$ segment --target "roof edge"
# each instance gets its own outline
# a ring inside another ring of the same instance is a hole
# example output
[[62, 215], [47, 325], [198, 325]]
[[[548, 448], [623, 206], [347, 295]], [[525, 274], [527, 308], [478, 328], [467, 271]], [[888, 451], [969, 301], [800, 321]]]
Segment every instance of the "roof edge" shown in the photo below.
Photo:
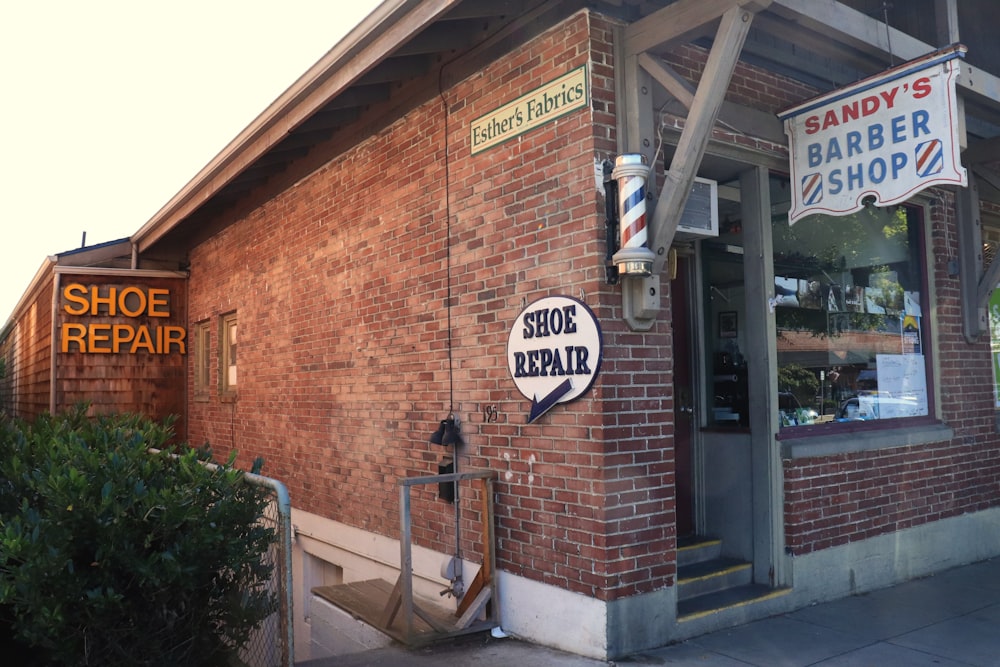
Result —
[[390, 54], [396, 48], [462, 0], [386, 0], [379, 5], [324, 56], [298, 79], [234, 139], [130, 238], [140, 253], [152, 246], [167, 233], [211, 198], [255, 161], [285, 138], [287, 134]]

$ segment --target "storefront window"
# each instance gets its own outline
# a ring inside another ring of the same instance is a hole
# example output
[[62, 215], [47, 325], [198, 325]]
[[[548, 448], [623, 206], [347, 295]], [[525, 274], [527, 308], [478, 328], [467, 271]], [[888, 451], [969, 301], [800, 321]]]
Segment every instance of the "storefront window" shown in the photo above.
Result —
[[747, 344], [746, 321], [744, 278], [744, 254], [741, 239], [727, 228], [721, 232], [718, 241], [703, 242], [703, 257], [707, 346], [707, 370], [710, 412], [708, 425], [721, 428], [749, 427], [748, 365], [744, 353]]
[[905, 418], [928, 414], [926, 299], [921, 249], [919, 209], [909, 207], [865, 208], [852, 215], [838, 217], [812, 215], [790, 226], [777, 201], [778, 206], [772, 219], [774, 276], [775, 280], [773, 304], [777, 334], [777, 376], [780, 420], [783, 427]]

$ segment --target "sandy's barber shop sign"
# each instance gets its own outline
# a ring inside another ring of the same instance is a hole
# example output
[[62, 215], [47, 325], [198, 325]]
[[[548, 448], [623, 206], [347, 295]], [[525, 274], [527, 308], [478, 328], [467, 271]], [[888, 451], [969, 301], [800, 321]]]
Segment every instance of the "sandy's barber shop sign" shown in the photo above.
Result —
[[903, 202], [922, 190], [936, 184], [967, 185], [967, 175], [960, 162], [956, 84], [965, 47], [958, 44], [780, 113], [791, 148], [792, 204], [789, 214], [790, 224], [809, 214], [846, 215], [858, 210], [872, 197], [877, 207]]

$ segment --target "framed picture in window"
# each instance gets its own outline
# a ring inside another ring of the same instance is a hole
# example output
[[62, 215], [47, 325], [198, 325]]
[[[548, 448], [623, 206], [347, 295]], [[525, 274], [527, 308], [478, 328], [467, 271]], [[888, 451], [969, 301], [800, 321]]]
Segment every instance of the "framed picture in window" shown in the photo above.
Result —
[[736, 311], [724, 311], [719, 313], [718, 318], [719, 334], [720, 338], [736, 338], [738, 333], [738, 323]]

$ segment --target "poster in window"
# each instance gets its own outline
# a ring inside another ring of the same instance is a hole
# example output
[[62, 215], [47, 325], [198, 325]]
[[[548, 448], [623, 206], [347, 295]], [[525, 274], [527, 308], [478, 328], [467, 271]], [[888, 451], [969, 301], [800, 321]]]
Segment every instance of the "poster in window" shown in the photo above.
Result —
[[809, 309], [822, 309], [824, 305], [822, 283], [816, 279], [803, 279], [799, 281], [797, 299], [798, 297], [799, 307]]
[[989, 319], [991, 346], [991, 352], [994, 381], [994, 398], [995, 408], [1000, 409], [1000, 288], [992, 290], [989, 306]]
[[902, 318], [901, 334], [902, 338], [902, 354], [921, 354], [920, 329], [920, 318], [913, 315], [904, 315]]
[[798, 294], [799, 288], [798, 284], [799, 282], [797, 278], [775, 277], [775, 306], [799, 307]]
[[738, 334], [738, 326], [737, 313], [734, 311], [724, 311], [719, 313], [719, 334], [720, 338], [736, 338]]
[[864, 312], [864, 288], [860, 286], [848, 286], [845, 290], [845, 309], [849, 312]]

